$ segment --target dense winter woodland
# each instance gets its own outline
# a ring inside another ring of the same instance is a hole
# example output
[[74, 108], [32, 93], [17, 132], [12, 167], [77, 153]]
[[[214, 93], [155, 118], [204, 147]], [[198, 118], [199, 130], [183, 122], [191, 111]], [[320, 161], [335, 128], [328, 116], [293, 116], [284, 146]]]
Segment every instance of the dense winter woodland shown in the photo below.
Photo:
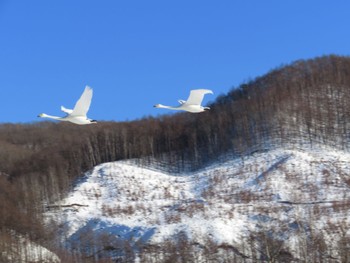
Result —
[[255, 262], [350, 262], [350, 106], [350, 58], [332, 55], [308, 60], [301, 60], [275, 69], [265, 75], [233, 88], [210, 105], [211, 110], [200, 114], [181, 113], [156, 117], [147, 117], [130, 122], [101, 122], [95, 125], [81, 126], [65, 123], [41, 122], [30, 124], [0, 124], [0, 262]]

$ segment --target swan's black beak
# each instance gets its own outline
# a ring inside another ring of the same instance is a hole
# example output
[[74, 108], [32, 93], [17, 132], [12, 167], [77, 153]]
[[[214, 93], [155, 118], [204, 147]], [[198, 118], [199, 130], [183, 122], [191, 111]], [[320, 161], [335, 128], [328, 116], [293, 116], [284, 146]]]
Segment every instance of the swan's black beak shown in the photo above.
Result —
[[210, 107], [204, 107], [205, 112], [206, 111], [210, 110]]
[[97, 123], [97, 120], [93, 120], [89, 121], [92, 123]]

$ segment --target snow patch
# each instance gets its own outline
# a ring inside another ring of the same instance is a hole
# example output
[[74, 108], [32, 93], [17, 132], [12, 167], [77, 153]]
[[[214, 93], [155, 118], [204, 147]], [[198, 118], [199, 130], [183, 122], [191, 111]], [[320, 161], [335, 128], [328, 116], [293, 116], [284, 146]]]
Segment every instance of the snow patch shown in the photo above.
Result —
[[[309, 222], [310, 218], [321, 228], [326, 226], [330, 219], [336, 224], [345, 221], [350, 224], [350, 210], [333, 211], [332, 204], [346, 202], [350, 196], [349, 186], [350, 178], [349, 153], [325, 149], [290, 150], [278, 149], [269, 151], [254, 153], [242, 159], [238, 158], [215, 163], [197, 172], [175, 175], [154, 169], [158, 166], [142, 167], [131, 161], [121, 161], [101, 164], [85, 175], [70, 194], [57, 205], [58, 209], [53, 209], [47, 212], [45, 216], [65, 225], [65, 234], [70, 240], [74, 240], [87, 229], [92, 229], [96, 233], [105, 233], [118, 239], [151, 244], [160, 244], [182, 232], [190, 239], [203, 245], [209, 238], [218, 244], [229, 244], [237, 247], [251, 232], [272, 228], [278, 225], [285, 225], [291, 234], [286, 238], [289, 245], [294, 246], [296, 242], [293, 232], [297, 231], [296, 222]], [[313, 208], [317, 203], [317, 209], [332, 211], [332, 214], [326, 213], [315, 214]], [[78, 204], [70, 208], [69, 204]]]

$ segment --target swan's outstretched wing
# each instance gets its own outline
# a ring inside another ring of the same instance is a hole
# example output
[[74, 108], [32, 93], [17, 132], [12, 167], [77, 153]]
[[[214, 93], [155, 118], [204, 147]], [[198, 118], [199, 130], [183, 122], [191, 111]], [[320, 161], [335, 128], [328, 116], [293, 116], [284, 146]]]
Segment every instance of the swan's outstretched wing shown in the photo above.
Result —
[[190, 94], [186, 102], [184, 103], [191, 105], [200, 105], [202, 102], [205, 94], [212, 94], [214, 93], [210, 90], [206, 89], [198, 89], [196, 90], [191, 90]]
[[71, 116], [86, 116], [89, 109], [93, 93], [93, 90], [88, 86], [86, 86], [84, 91], [79, 100], [77, 101], [73, 110], [71, 113]]
[[73, 110], [65, 108], [64, 106], [61, 106], [61, 111], [66, 112], [64, 113], [70, 114], [74, 111]]

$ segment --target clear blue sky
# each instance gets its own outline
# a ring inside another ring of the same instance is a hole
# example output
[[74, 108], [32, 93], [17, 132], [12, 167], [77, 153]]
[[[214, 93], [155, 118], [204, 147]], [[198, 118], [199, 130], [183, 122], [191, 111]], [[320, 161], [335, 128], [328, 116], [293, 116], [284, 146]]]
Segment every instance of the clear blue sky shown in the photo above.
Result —
[[99, 1], [83, 0], [0, 0], [0, 122], [25, 123], [40, 121], [36, 116], [41, 112], [62, 116], [60, 109], [61, 104], [71, 109], [87, 84], [95, 90], [89, 115], [92, 119], [121, 121], [138, 119], [150, 115], [154, 116], [171, 112], [151, 107], [157, 103], [176, 105], [178, 99], [186, 99], [190, 89], [203, 88], [214, 90], [214, 95], [205, 96], [206, 103], [227, 92], [232, 88], [248, 80], [264, 74], [276, 67], [300, 59], [306, 59], [329, 54], [350, 55], [350, 1], [302, 0], [243, 1], [239, 0], [178, 0], [174, 1], [156, 0], [132, 0], [128, 1], [110, 0]]

